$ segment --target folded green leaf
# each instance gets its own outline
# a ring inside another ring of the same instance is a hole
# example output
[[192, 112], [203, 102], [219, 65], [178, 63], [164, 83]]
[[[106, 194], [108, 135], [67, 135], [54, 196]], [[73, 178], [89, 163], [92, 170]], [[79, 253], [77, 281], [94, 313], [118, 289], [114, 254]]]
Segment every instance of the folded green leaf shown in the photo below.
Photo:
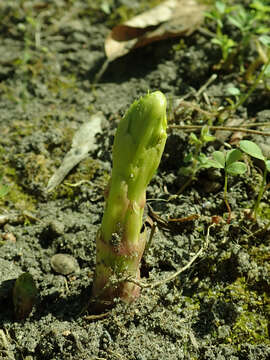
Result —
[[223, 153], [224, 152], [219, 151], [215, 151], [212, 155], [213, 159], [220, 165], [218, 166], [214, 166], [220, 168], [225, 168], [225, 157]]
[[230, 166], [230, 165], [239, 160], [242, 158], [242, 153], [241, 151], [237, 149], [233, 149], [233, 150], [228, 151], [226, 155], [226, 167]]
[[226, 168], [228, 174], [235, 176], [236, 175], [240, 175], [245, 173], [247, 169], [247, 167], [245, 163], [241, 162], [235, 162], [231, 164]]
[[219, 169], [225, 168], [219, 163], [220, 162], [210, 159], [208, 159], [207, 163], [204, 167], [208, 168], [209, 167], [213, 167]]
[[251, 141], [247, 140], [241, 140], [239, 144], [240, 149], [249, 155], [255, 158], [265, 161], [265, 157], [263, 155], [261, 150], [257, 144]]

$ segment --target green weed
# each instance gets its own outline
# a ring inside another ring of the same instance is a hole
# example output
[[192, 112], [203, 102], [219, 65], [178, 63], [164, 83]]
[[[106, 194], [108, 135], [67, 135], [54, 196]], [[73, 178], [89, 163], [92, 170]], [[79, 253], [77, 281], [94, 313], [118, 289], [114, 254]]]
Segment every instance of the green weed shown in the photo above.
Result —
[[193, 133], [190, 134], [189, 141], [193, 146], [192, 151], [186, 156], [184, 160], [185, 166], [180, 168], [179, 171], [180, 174], [188, 177], [188, 179], [182, 186], [177, 193], [177, 196], [184, 191], [186, 187], [190, 185], [192, 181], [196, 179], [196, 175], [198, 171], [202, 168], [206, 167], [206, 163], [207, 159], [206, 155], [202, 151], [203, 147], [208, 143], [214, 141], [216, 138], [209, 133], [208, 126], [203, 126], [201, 130], [200, 136], [199, 138]]
[[241, 140], [239, 144], [240, 149], [247, 154], [256, 159], [258, 159], [264, 162], [264, 170], [261, 184], [260, 185], [259, 193], [253, 209], [253, 212], [256, 219], [256, 215], [257, 216], [262, 197], [264, 193], [265, 189], [267, 173], [270, 172], [270, 160], [267, 160], [263, 155], [261, 150], [257, 144], [251, 141], [247, 140]]
[[224, 201], [226, 205], [228, 212], [228, 216], [227, 223], [229, 223], [231, 219], [231, 208], [228, 201], [227, 197], [228, 187], [228, 177], [229, 175], [233, 176], [240, 175], [244, 174], [246, 172], [247, 168], [246, 164], [240, 161], [242, 157], [242, 152], [237, 149], [233, 149], [226, 152], [216, 151], [212, 154], [212, 158], [208, 158], [205, 164], [205, 167], [213, 167], [219, 169], [224, 169]]
[[[255, 0], [247, 8], [242, 5], [236, 5], [232, 7], [226, 5], [225, 1], [216, 1], [214, 7], [211, 11], [206, 13], [206, 18], [211, 19], [216, 25], [215, 33], [212, 39], [212, 43], [217, 45], [221, 50], [221, 58], [220, 63], [216, 65], [216, 69], [230, 70], [238, 65], [241, 73], [246, 72], [246, 59], [248, 54], [251, 54], [255, 45], [257, 52], [258, 59], [256, 59], [249, 64], [253, 69], [255, 62], [257, 66], [266, 63], [269, 55], [269, 46], [268, 35], [270, 31], [270, 25], [269, 21], [270, 7], [265, 0]], [[231, 25], [235, 30], [233, 33], [229, 34], [224, 30], [227, 23]], [[249, 76], [252, 71], [249, 71]]]

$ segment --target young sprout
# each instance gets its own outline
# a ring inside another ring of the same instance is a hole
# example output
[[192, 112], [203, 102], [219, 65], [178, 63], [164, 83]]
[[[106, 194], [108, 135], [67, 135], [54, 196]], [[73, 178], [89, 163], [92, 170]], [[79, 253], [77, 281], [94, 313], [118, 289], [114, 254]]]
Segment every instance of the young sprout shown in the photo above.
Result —
[[204, 167], [207, 159], [206, 155], [202, 151], [203, 147], [209, 142], [213, 142], [216, 138], [209, 133], [209, 126], [203, 126], [201, 130], [200, 136], [199, 138], [193, 133], [190, 134], [189, 139], [189, 143], [193, 145], [194, 147], [190, 153], [185, 157], [184, 162], [187, 166], [179, 168], [179, 172], [181, 175], [188, 176], [188, 180], [183, 184], [177, 193], [177, 195], [181, 194], [192, 182], [192, 181], [196, 179], [196, 174], [200, 169]]
[[247, 167], [245, 163], [239, 161], [242, 157], [242, 152], [237, 149], [233, 149], [224, 154], [222, 151], [215, 151], [212, 155], [212, 159], [208, 159], [205, 167], [212, 167], [220, 169], [224, 169], [225, 174], [224, 189], [224, 201], [228, 211], [228, 216], [227, 223], [230, 223], [231, 217], [231, 208], [227, 199], [228, 175], [237, 176], [235, 175], [240, 175], [246, 173]]
[[16, 279], [15, 284], [13, 288], [13, 300], [15, 316], [17, 320], [23, 320], [31, 313], [33, 306], [36, 302], [38, 294], [38, 291], [32, 276], [30, 273], [23, 273]]
[[263, 155], [261, 150], [257, 144], [251, 141], [247, 140], [241, 140], [239, 144], [240, 149], [244, 152], [251, 156], [264, 162], [264, 169], [262, 181], [260, 186], [259, 193], [252, 212], [254, 213], [255, 218], [255, 220], [257, 215], [260, 203], [265, 189], [267, 172], [270, 172], [270, 160], [267, 160]]
[[97, 234], [96, 243], [96, 269], [92, 291], [95, 309], [100, 310], [112, 305], [115, 299], [119, 298], [129, 304], [139, 296], [139, 286], [129, 281], [128, 278], [140, 279], [140, 263], [145, 247], [145, 233], [141, 232], [143, 212], [146, 200], [146, 188], [153, 176], [160, 162], [167, 136], [166, 131], [167, 122], [166, 117], [166, 97], [159, 91], [148, 94], [133, 103], [119, 124], [114, 140], [113, 149], [113, 167], [106, 200], [106, 204], [100, 229]]
[[213, 9], [209, 12], [204, 13], [206, 17], [212, 20], [216, 23], [216, 33], [211, 42], [219, 46], [221, 50], [222, 58], [220, 62], [215, 68], [221, 68], [225, 63], [225, 68], [228, 61], [229, 62], [231, 54], [232, 54], [236, 46], [236, 42], [223, 32], [223, 27], [224, 21], [228, 14], [232, 12], [236, 7], [228, 7], [224, 1], [216, 1]]

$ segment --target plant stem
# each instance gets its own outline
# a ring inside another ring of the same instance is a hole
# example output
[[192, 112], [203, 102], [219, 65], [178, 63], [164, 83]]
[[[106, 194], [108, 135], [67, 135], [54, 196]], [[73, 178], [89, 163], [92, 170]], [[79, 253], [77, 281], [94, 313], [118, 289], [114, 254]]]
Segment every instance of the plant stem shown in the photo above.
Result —
[[224, 201], [228, 211], [228, 216], [227, 223], [229, 224], [231, 220], [231, 208], [227, 199], [227, 192], [228, 178], [228, 174], [225, 168], [225, 174], [224, 191]]
[[197, 171], [197, 165], [198, 161], [197, 158], [201, 149], [202, 148], [197, 146], [195, 152], [193, 156], [192, 167], [192, 171], [190, 176], [187, 180], [180, 188], [177, 192], [176, 195], [178, 195], [182, 194], [185, 189], [190, 185], [195, 178], [195, 175]]
[[240, 99], [237, 103], [230, 108], [230, 110], [235, 110], [243, 104], [249, 97], [254, 91], [258, 85], [259, 83], [262, 79], [264, 75], [264, 73], [266, 69], [270, 63], [270, 58], [269, 58], [267, 63], [263, 65], [262, 69], [260, 73], [254, 83], [250, 88], [248, 92], [243, 96]]
[[254, 215], [255, 219], [256, 219], [258, 211], [259, 206], [263, 195], [266, 182], [267, 172], [267, 168], [265, 164], [265, 166], [263, 176], [263, 178], [260, 187], [259, 193], [253, 209], [252, 213], [254, 213]]

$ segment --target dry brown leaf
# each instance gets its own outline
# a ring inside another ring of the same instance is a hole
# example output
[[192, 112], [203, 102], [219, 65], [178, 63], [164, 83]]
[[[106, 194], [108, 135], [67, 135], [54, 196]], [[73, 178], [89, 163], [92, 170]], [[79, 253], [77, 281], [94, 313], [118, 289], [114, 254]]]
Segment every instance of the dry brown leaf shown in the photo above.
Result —
[[105, 51], [107, 58], [111, 61], [126, 54], [132, 49], [143, 46], [149, 43], [167, 38], [181, 36], [188, 36], [200, 25], [203, 20], [206, 7], [205, 5], [199, 4], [194, 0], [168, 0], [150, 10], [139, 15], [120, 25], [115, 26], [110, 33], [105, 42]]

